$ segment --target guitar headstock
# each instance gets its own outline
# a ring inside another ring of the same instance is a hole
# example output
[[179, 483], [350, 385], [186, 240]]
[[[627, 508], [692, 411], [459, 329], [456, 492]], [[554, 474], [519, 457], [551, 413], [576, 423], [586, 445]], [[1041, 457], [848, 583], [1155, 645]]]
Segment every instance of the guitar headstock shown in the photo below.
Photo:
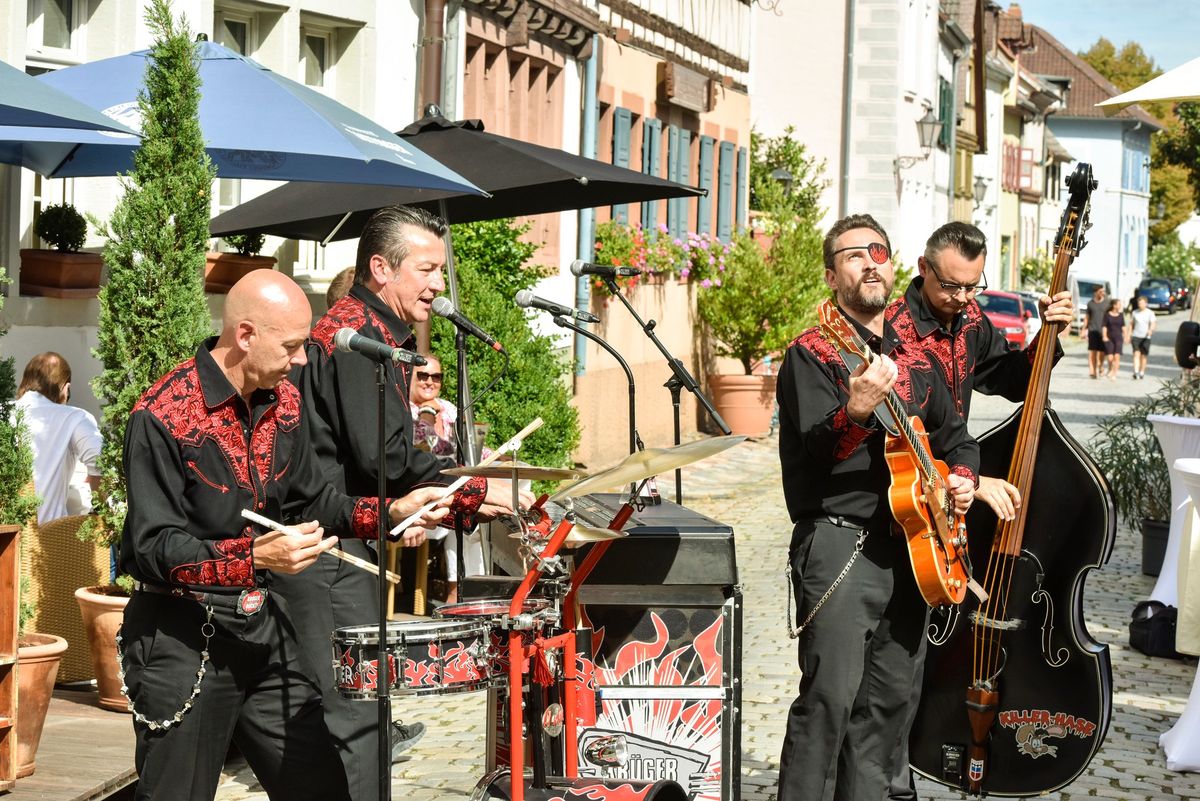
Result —
[[1059, 231], [1056, 240], [1056, 249], [1060, 251], [1066, 249], [1073, 259], [1087, 244], [1084, 234], [1091, 227], [1090, 216], [1090, 196], [1098, 185], [1098, 181], [1094, 178], [1090, 164], [1080, 162], [1066, 181], [1069, 197], [1061, 219]]
[[825, 337], [841, 350], [855, 354], [865, 361], [870, 361], [870, 355], [867, 347], [850, 324], [837, 308], [832, 299], [826, 298], [819, 305], [817, 311], [819, 325]]

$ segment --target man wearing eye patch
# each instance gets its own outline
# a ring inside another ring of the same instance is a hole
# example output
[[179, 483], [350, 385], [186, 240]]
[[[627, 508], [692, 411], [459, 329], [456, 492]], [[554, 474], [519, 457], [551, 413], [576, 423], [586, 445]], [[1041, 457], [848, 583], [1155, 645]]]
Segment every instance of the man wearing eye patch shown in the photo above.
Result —
[[906, 541], [894, 533], [887, 492], [892, 479], [884, 457], [885, 431], [874, 410], [893, 391], [909, 411], [924, 420], [933, 454], [952, 467], [947, 482], [955, 509], [965, 511], [973, 498], [979, 453], [943, 384], [930, 374], [925, 354], [904, 344], [884, 317], [895, 277], [885, 230], [870, 215], [852, 215], [835, 223], [824, 239], [825, 279], [842, 314], [877, 357], [850, 370], [837, 350], [816, 328], [804, 332], [787, 348], [777, 381], [780, 422], [779, 448], [785, 499], [793, 526], [789, 551], [789, 582], [795, 591], [801, 677], [799, 695], [790, 707], [780, 762], [778, 801], [877, 801], [885, 796], [909, 713], [910, 688], [919, 671], [927, 609], [915, 583]]
[[[949, 389], [957, 412], [965, 421], [968, 417], [972, 392], [976, 390], [989, 395], [1000, 395], [1016, 403], [1024, 400], [1031, 373], [1035, 346], [1032, 342], [1025, 350], [1014, 350], [986, 316], [974, 297], [987, 286], [983, 273], [987, 251], [985, 235], [975, 226], [964, 222], [950, 222], [937, 229], [927, 240], [925, 252], [918, 260], [919, 275], [912, 280], [903, 297], [890, 304], [885, 315], [903, 342], [924, 351], [938, 380]], [[1021, 502], [1018, 489], [1000, 477], [980, 476], [976, 498], [989, 506], [1000, 519], [1013, 520]], [[1044, 322], [1070, 324], [1074, 306], [1069, 292], [1060, 292], [1052, 298], [1044, 296], [1039, 300]], [[906, 752], [895, 760], [899, 769], [888, 792], [891, 799], [916, 799]], [[918, 679], [913, 689], [915, 710], [921, 683]], [[1056, 342], [1056, 361], [1063, 354]], [[1043, 325], [1038, 336], [1048, 329]]]

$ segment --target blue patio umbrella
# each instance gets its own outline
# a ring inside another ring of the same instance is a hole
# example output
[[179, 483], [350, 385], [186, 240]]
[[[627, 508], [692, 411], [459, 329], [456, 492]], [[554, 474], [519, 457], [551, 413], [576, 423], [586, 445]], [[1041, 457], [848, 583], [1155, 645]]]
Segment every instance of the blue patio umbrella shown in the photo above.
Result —
[[55, 129], [102, 130], [130, 133], [129, 129], [69, 95], [52, 88], [21, 70], [0, 61], [0, 128], [38, 126]]
[[[474, 185], [359, 113], [310, 88], [275, 73], [252, 60], [214, 43], [200, 42], [196, 44], [201, 82], [200, 124], [208, 152], [220, 177], [327, 182], [352, 181], [375, 185], [420, 187], [483, 194]], [[38, 77], [38, 81], [59, 90], [137, 131], [141, 126], [137, 97], [142, 88], [150, 51], [146, 50], [62, 69]], [[44, 174], [54, 178], [113, 175], [131, 170], [136, 136], [81, 135], [73, 141], [44, 127], [7, 133], [24, 134], [20, 157]], [[16, 149], [15, 138], [0, 132], [0, 159], [8, 148]]]

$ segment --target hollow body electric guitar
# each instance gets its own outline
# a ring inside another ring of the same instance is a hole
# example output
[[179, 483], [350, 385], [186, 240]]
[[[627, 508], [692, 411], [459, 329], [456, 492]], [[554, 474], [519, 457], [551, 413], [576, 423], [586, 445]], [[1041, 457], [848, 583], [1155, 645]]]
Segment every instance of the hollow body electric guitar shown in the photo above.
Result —
[[[933, 458], [928, 445], [928, 435], [920, 418], [908, 415], [904, 401], [893, 390], [883, 402], [895, 425], [886, 427], [885, 457], [892, 478], [888, 498], [893, 516], [904, 532], [916, 583], [923, 598], [930, 607], [962, 603], [970, 581], [966, 528], [963, 516], [955, 514], [947, 482], [950, 472], [946, 462]], [[825, 338], [838, 349], [851, 372], [855, 369], [847, 355], [868, 364], [876, 357], [831, 300], [825, 299], [818, 308], [819, 325]]]

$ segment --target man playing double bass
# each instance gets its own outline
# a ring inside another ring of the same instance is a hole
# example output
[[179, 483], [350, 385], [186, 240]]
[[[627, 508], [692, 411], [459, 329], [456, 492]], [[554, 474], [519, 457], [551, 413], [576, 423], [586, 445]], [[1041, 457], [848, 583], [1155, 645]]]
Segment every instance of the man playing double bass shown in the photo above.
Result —
[[870, 215], [853, 215], [835, 223], [824, 240], [825, 279], [842, 313], [877, 357], [851, 372], [818, 328], [805, 331], [788, 348], [779, 374], [780, 450], [785, 498], [794, 527], [788, 554], [801, 629], [799, 636], [800, 694], [790, 708], [780, 767], [778, 801], [818, 801], [837, 798], [877, 801], [885, 796], [905, 727], [928, 611], [916, 586], [905, 541], [894, 535], [887, 494], [891, 478], [884, 457], [885, 435], [874, 409], [894, 390], [912, 415], [920, 416], [929, 431], [932, 454], [952, 466], [948, 484], [956, 511], [964, 512], [973, 498], [979, 452], [943, 383], [934, 379], [923, 352], [904, 344], [883, 316], [895, 280], [888, 236]]
[[[968, 418], [973, 390], [990, 395], [1000, 395], [1016, 403], [1024, 400], [1029, 383], [1035, 346], [1032, 342], [1025, 350], [1013, 350], [1001, 332], [986, 318], [974, 296], [987, 285], [982, 281], [987, 249], [986, 237], [975, 225], [952, 221], [939, 228], [928, 238], [924, 255], [918, 259], [920, 275], [912, 280], [903, 297], [888, 305], [885, 317], [905, 345], [922, 350], [927, 355], [933, 380], [949, 388], [957, 412], [965, 422]], [[975, 498], [986, 503], [1000, 519], [1012, 520], [1022, 500], [1016, 487], [999, 477], [980, 476]], [[1063, 291], [1052, 298], [1045, 296], [1040, 299], [1044, 323], [1070, 324], [1073, 312], [1070, 292]], [[906, 735], [903, 741], [904, 750], [895, 760], [897, 770], [888, 792], [891, 799], [916, 799], [908, 763]], [[920, 673], [912, 686], [913, 698], [909, 708], [915, 713], [921, 690]], [[1056, 359], [1062, 355], [1061, 348], [1056, 348]]]

